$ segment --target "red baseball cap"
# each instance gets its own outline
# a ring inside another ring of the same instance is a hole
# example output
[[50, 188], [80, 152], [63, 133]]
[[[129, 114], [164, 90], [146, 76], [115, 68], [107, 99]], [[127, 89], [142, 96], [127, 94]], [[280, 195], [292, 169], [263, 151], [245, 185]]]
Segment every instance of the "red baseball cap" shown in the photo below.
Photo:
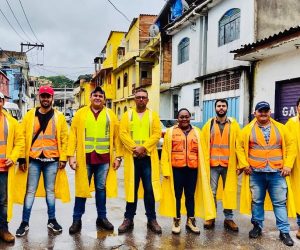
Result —
[[40, 95], [46, 93], [52, 96], [54, 95], [54, 91], [52, 87], [50, 86], [41, 86], [39, 89], [39, 93]]

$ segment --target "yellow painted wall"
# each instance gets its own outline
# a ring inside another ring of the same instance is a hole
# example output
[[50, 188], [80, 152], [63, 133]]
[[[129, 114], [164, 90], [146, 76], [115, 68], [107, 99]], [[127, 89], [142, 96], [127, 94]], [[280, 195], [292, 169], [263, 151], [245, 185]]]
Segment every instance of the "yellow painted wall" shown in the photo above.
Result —
[[80, 93], [80, 107], [90, 105], [90, 94], [91, 92], [94, 88], [94, 84], [90, 82], [81, 82], [80, 85], [81, 90]]

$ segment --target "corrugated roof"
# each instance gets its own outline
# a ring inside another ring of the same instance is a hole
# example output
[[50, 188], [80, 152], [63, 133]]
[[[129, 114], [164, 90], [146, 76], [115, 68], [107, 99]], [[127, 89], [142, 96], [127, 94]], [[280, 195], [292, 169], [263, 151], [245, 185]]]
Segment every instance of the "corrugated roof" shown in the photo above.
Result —
[[288, 39], [298, 36], [300, 36], [300, 26], [296, 26], [298, 27], [292, 27], [290, 28], [268, 37], [260, 40], [256, 42], [243, 45], [242, 44], [242, 48], [231, 51], [229, 52], [233, 53], [242, 54], [248, 53], [252, 51], [266, 46], [274, 42], [277, 42]]

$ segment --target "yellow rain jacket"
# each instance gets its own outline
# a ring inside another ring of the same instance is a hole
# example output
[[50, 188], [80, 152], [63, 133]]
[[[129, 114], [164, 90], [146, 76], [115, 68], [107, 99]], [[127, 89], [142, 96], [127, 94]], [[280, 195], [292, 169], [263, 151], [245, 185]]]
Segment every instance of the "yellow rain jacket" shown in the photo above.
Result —
[[[125, 192], [126, 202], [134, 202], [134, 169], [133, 148], [137, 146], [133, 139], [131, 137], [131, 120], [132, 112], [137, 112], [131, 109], [130, 108], [122, 117], [120, 124], [120, 139], [123, 144], [124, 156], [124, 172]], [[159, 116], [154, 112], [148, 109], [145, 111], [149, 112], [150, 128], [150, 136], [148, 140], [146, 140], [142, 146], [144, 146], [150, 155], [151, 161], [151, 178], [155, 201], [159, 201], [161, 197], [161, 185], [160, 180], [159, 161], [157, 149], [157, 143], [161, 136], [161, 129]], [[139, 198], [143, 197], [143, 190], [142, 185], [139, 185]]]
[[[238, 177], [236, 171], [238, 167], [236, 152], [236, 142], [240, 132], [240, 128], [239, 125], [235, 119], [231, 117], [227, 117], [230, 121], [230, 136], [229, 141], [230, 153], [227, 173], [225, 187], [223, 190], [223, 182], [221, 177], [219, 180], [217, 194], [217, 198], [222, 198], [223, 208], [226, 209], [237, 209], [237, 197]], [[211, 126], [212, 119], [211, 117], [202, 128], [202, 137], [205, 142], [207, 150], [204, 151], [205, 154], [208, 161], [206, 164], [209, 168], [207, 172], [210, 179], [210, 148]]]
[[[193, 126], [198, 139], [198, 174], [196, 187], [195, 194], [195, 216], [208, 220], [212, 219], [216, 217], [216, 212], [213, 195], [211, 190], [209, 176], [208, 172], [210, 168], [206, 166], [207, 162], [207, 158], [205, 161], [205, 143], [201, 135], [201, 130]], [[161, 162], [162, 172], [162, 176], [167, 176], [170, 178], [163, 178], [162, 185], [162, 198], [160, 202], [159, 212], [163, 216], [176, 217], [176, 200], [175, 196], [173, 174], [173, 170], [171, 162], [172, 140], [172, 134], [174, 126], [167, 130], [164, 139]], [[183, 195], [181, 202], [181, 213], [184, 214], [186, 213], [184, 197]]]
[[[28, 168], [30, 167], [29, 162], [29, 155], [32, 142], [34, 125], [35, 116], [36, 108], [34, 108], [29, 111], [25, 115], [21, 124], [21, 129], [23, 134], [25, 138], [25, 145], [24, 149], [21, 153], [20, 158], [26, 158], [27, 170], [24, 172], [17, 168], [16, 175], [16, 180], [18, 184], [14, 190], [14, 202], [16, 203], [23, 204], [25, 195], [26, 193], [27, 185]], [[59, 161], [67, 161], [66, 153], [68, 140], [68, 126], [66, 122], [65, 118], [63, 114], [57, 110], [54, 110], [54, 115], [56, 127], [56, 136], [58, 144], [59, 155]], [[70, 196], [69, 185], [67, 175], [65, 169], [59, 169], [56, 176], [55, 187], [55, 197], [59, 199], [63, 202], [70, 202]], [[45, 193], [43, 175], [41, 175], [37, 191], [35, 197], [45, 197]]]
[[[282, 145], [284, 166], [287, 167], [292, 168], [296, 155], [296, 145], [293, 139], [284, 125], [278, 122], [271, 118], [271, 121], [278, 129], [282, 139]], [[239, 168], [249, 167], [248, 158], [249, 145], [249, 141], [252, 129], [256, 122], [256, 117], [248, 125], [243, 128], [237, 143], [237, 154], [239, 162]], [[240, 212], [244, 214], [251, 214], [251, 204], [252, 200], [250, 186], [250, 179], [249, 175], [243, 174], [241, 191], [240, 200]], [[293, 192], [291, 188], [291, 180], [290, 176], [285, 177], [287, 184], [288, 189], [287, 196], [287, 201], [288, 217], [295, 217], [296, 215], [294, 200]], [[265, 210], [272, 210], [272, 203], [270, 199], [269, 194], [267, 193], [264, 206]]]
[[300, 214], [300, 128], [299, 115], [296, 116], [291, 118], [290, 118], [286, 124], [286, 126], [291, 133], [291, 134], [296, 142], [297, 146], [297, 156], [295, 161], [294, 164], [291, 175], [291, 182], [292, 188], [294, 195], [296, 210], [297, 214]]
[[[7, 111], [2, 110], [2, 114], [6, 117], [8, 125], [8, 133], [6, 149], [6, 158], [11, 159], [15, 164], [19, 156], [19, 155], [22, 150], [24, 138], [22, 132], [21, 134], [20, 125], [9, 113], [5, 112]], [[13, 213], [13, 208], [14, 196], [13, 198], [14, 189], [19, 185], [17, 181], [16, 183], [15, 176], [15, 170], [16, 166], [14, 165], [9, 168], [8, 172], [7, 187], [7, 220], [10, 221], [12, 217]]]
[[[75, 156], [76, 152], [77, 163], [77, 167], [75, 173], [75, 196], [85, 198], [92, 198], [91, 194], [94, 190], [94, 183], [92, 179], [89, 186], [86, 164], [85, 139], [85, 127], [87, 115], [85, 114], [90, 110], [90, 106], [86, 106], [78, 110], [75, 115], [73, 119], [70, 132], [69, 139], [67, 154], [69, 156]], [[109, 141], [110, 149], [110, 165], [106, 181], [106, 191], [107, 197], [117, 197], [117, 174], [113, 167], [115, 156], [121, 156], [121, 150], [119, 136], [119, 123], [115, 115], [111, 109], [104, 107], [102, 111], [107, 113], [109, 117], [110, 121], [110, 137]]]

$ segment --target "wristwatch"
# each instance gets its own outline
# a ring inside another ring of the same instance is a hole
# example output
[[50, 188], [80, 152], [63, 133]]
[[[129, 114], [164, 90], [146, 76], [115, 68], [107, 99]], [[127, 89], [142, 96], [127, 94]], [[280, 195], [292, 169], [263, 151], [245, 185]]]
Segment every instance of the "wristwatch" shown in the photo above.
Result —
[[116, 157], [116, 159], [120, 162], [122, 162], [122, 158], [120, 157]]

